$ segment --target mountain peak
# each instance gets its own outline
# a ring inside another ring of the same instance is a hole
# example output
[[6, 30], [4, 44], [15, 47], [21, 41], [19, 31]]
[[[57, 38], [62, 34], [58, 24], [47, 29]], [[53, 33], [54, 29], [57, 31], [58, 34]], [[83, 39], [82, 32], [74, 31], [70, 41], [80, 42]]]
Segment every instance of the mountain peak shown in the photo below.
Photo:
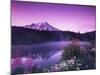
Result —
[[54, 31], [62, 31], [52, 26], [47, 22], [39, 22], [37, 23], [33, 23], [29, 25], [27, 25], [24, 27], [32, 29], [41, 30]]

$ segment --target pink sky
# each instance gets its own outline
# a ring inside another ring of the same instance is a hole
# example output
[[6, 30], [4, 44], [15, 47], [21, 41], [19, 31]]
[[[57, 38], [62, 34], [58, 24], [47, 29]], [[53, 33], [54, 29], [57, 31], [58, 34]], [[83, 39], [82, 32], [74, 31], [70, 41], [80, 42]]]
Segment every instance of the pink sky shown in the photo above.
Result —
[[61, 30], [71, 31], [78, 32], [80, 31], [81, 33], [86, 32], [92, 31], [95, 30], [96, 20], [96, 7], [94, 6], [79, 5], [63, 4], [57, 4], [45, 3], [29, 2], [16, 1], [12, 1], [12, 7], [11, 5], [12, 13], [12, 25], [21, 26], [28, 25], [32, 23], [42, 22], [46, 21], [47, 22], [51, 25]]

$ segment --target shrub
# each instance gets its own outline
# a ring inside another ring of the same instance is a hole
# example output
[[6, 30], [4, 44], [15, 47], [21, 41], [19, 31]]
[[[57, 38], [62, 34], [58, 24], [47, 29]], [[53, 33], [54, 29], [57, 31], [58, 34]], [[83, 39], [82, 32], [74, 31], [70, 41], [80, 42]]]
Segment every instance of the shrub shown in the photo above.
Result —
[[80, 47], [75, 45], [69, 45], [69, 46], [64, 48], [63, 54], [62, 58], [63, 56], [63, 60], [68, 60], [75, 57], [78, 58], [80, 57]]

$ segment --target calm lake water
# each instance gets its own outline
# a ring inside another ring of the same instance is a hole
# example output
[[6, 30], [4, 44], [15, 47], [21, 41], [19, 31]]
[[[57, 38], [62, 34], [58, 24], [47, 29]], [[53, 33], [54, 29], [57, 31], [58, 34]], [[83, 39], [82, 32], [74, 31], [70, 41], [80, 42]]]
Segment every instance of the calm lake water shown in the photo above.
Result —
[[[35, 56], [35, 58], [32, 58], [31, 62], [32, 60], [33, 64], [40, 65], [42, 67], [47, 67], [51, 65], [55, 64], [61, 61], [62, 55], [62, 54], [64, 47], [69, 46], [67, 45], [71, 44], [71, 41], [66, 41], [68, 42], [62, 41], [58, 42], [52, 42], [39, 44], [31, 45], [18, 45], [12, 46], [12, 61], [17, 58], [14, 58], [14, 55], [18, 54], [19, 56], [21, 54], [23, 56], [20, 57], [23, 63], [30, 58], [27, 58], [28, 53], [30, 52], [32, 56]], [[86, 45], [90, 45], [90, 43], [88, 42], [84, 42], [86, 41], [82, 42], [84, 41], [80, 41], [80, 44], [81, 46]]]

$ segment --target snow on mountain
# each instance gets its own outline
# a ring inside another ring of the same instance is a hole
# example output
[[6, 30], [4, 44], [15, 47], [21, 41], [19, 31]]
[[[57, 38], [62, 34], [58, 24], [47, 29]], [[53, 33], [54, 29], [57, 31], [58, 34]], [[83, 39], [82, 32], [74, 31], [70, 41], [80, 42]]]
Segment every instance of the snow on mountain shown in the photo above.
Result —
[[37, 30], [41, 30], [54, 31], [62, 31], [52, 26], [46, 22], [40, 22], [36, 24], [34, 23], [30, 24], [32, 25], [27, 25], [24, 27]]

